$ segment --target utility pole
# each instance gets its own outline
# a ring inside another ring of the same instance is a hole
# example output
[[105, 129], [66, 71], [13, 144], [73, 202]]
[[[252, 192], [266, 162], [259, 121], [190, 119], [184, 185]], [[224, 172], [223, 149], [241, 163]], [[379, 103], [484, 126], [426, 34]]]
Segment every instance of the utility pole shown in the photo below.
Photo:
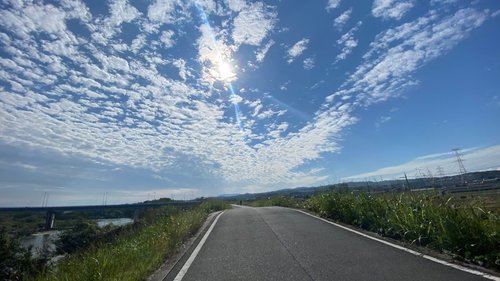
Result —
[[463, 160], [460, 153], [460, 149], [458, 148], [451, 149], [454, 153], [459, 170], [461, 177], [462, 184], [466, 184], [465, 177], [467, 173], [467, 172], [464, 165]]

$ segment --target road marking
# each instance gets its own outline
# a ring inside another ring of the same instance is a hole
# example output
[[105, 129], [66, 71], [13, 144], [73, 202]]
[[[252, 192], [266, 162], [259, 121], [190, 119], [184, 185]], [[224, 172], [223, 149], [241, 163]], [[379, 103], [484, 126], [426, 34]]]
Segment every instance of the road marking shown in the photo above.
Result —
[[311, 214], [304, 211], [290, 208], [291, 209], [302, 213], [325, 222], [341, 228], [343, 229], [362, 236], [395, 248], [409, 253], [437, 263], [457, 269], [466, 272], [473, 274], [478, 275], [491, 280], [500, 281], [500, 278], [486, 273], [455, 264], [447, 262], [431, 256], [423, 254], [413, 250], [404, 247], [366, 234], [352, 229], [330, 221], [320, 217]]
[[215, 219], [214, 221], [208, 230], [198, 244], [184, 265], [174, 279], [174, 281], [181, 281], [189, 268], [196, 257], [212, 231], [219, 218], [224, 212], [223, 210]]

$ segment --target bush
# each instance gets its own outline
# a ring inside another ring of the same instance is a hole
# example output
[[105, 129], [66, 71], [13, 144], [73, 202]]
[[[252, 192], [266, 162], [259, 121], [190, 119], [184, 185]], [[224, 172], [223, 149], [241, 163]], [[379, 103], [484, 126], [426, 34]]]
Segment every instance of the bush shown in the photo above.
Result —
[[60, 253], [71, 253], [83, 248], [89, 247], [99, 237], [100, 231], [96, 223], [92, 221], [79, 221], [72, 229], [66, 230], [60, 235], [59, 239], [56, 243], [57, 251]]
[[41, 272], [45, 269], [45, 265], [47, 261], [46, 257], [32, 258], [31, 253], [31, 249], [26, 249], [21, 247], [19, 241], [8, 237], [4, 228], [0, 232], [0, 280], [21, 280], [26, 278], [26, 277], [35, 275]]

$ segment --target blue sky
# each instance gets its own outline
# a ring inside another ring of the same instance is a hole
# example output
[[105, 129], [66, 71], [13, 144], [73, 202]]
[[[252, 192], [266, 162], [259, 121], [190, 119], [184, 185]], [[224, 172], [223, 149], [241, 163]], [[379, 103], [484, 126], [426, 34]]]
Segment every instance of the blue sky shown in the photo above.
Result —
[[155, 197], [189, 198], [230, 193], [259, 192], [289, 187], [310, 186], [342, 181], [393, 179], [407, 172], [411, 177], [435, 172], [440, 165], [447, 175], [459, 172], [450, 149], [460, 147], [469, 171], [500, 169], [500, 36], [500, 2], [439, 0], [309, 1], [184, 0], [152, 1], [62, 1], [1, 1], [0, 17], [0, 206], [41, 206], [43, 195], [49, 193], [49, 205], [82, 204], [100, 204], [104, 193], [108, 193], [108, 203], [135, 202]]

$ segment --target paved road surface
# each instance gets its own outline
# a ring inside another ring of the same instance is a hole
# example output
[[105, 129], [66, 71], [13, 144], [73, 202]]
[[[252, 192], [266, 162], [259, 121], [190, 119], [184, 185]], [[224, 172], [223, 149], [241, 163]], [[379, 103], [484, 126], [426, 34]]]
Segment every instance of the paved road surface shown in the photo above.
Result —
[[445, 266], [402, 251], [350, 232], [307, 215], [290, 209], [276, 207], [262, 208], [241, 207], [228, 210], [221, 216], [202, 248], [182, 280], [299, 280], [470, 280], [487, 280], [482, 277]]

